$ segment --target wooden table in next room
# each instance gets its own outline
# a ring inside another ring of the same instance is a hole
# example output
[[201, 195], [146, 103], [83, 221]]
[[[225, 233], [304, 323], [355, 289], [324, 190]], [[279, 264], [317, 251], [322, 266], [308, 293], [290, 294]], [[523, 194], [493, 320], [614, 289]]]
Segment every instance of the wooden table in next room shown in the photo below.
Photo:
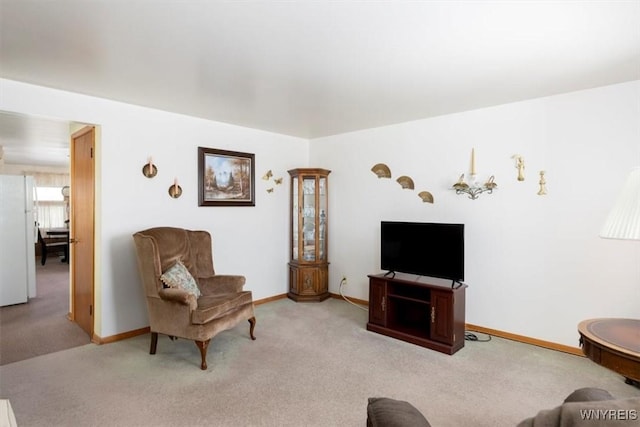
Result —
[[68, 263], [69, 261], [69, 254], [70, 256], [69, 247], [69, 242], [70, 230], [67, 228], [51, 228], [46, 231], [48, 237], [51, 237], [66, 238], [67, 246], [66, 252], [67, 256], [68, 257], [64, 259], [61, 261]]

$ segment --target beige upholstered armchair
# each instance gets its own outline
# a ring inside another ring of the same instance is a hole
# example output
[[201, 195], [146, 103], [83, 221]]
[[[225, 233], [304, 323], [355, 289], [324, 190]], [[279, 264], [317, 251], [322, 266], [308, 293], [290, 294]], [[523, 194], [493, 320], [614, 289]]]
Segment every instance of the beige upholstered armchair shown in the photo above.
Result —
[[194, 340], [201, 353], [201, 369], [207, 369], [206, 357], [207, 349], [211, 339], [220, 332], [232, 328], [242, 320], [248, 320], [250, 325], [250, 338], [255, 341], [254, 330], [256, 322], [251, 291], [243, 291], [246, 277], [235, 275], [216, 275], [213, 268], [212, 242], [210, 234], [205, 231], [194, 231], [169, 227], [159, 227], [137, 232], [133, 236], [137, 252], [138, 265], [146, 298], [151, 332], [150, 354], [156, 354], [158, 334], [164, 334], [174, 338], [182, 338]]

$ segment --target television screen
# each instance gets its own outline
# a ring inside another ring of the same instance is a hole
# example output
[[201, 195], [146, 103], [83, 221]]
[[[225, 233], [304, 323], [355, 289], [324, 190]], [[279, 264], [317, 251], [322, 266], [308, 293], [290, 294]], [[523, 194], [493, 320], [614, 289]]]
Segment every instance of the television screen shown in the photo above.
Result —
[[381, 221], [381, 269], [391, 272], [400, 272], [459, 281], [464, 281], [464, 224], [403, 222]]

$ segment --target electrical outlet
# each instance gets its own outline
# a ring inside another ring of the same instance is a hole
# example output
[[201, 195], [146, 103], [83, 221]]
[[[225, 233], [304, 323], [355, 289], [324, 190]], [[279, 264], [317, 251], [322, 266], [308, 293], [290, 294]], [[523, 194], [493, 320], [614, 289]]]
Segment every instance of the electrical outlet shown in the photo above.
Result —
[[347, 280], [346, 276], [342, 276], [341, 284], [345, 286], [347, 285]]

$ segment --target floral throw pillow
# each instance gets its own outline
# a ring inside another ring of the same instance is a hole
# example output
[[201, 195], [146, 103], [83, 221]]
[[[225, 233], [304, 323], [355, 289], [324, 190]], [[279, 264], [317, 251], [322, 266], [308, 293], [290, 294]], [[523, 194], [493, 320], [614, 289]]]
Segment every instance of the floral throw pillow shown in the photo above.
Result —
[[201, 296], [201, 293], [193, 277], [185, 266], [178, 260], [173, 266], [168, 269], [160, 276], [160, 280], [168, 287], [182, 289], [190, 293], [194, 294], [197, 298]]

